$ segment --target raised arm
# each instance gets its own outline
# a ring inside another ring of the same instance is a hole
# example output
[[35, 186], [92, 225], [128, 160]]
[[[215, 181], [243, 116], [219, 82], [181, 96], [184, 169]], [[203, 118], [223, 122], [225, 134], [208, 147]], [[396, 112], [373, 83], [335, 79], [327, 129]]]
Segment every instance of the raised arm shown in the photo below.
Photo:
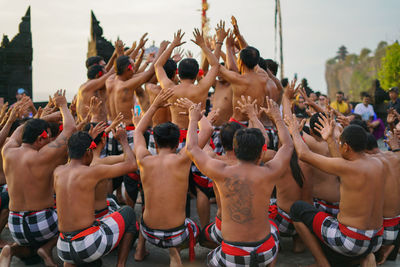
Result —
[[190, 159], [192, 160], [202, 173], [214, 180], [215, 179], [223, 179], [223, 172], [226, 166], [224, 162], [211, 158], [199, 145], [198, 137], [197, 132], [197, 125], [199, 121], [203, 116], [201, 110], [201, 103], [195, 104], [189, 109], [189, 124], [187, 136], [187, 140], [185, 148], [185, 151]]
[[160, 55], [159, 59], [155, 62], [154, 66], [156, 75], [158, 80], [159, 81], [162, 88], [164, 89], [172, 87], [174, 85], [173, 81], [168, 78], [163, 67], [164, 65], [171, 56], [172, 52], [175, 48], [180, 46], [186, 42], [182, 42], [182, 38], [185, 34], [180, 31], [182, 30], [178, 30], [174, 35], [174, 39], [167, 49]]
[[[141, 48], [143, 48], [148, 40], [148, 37], [146, 40], [146, 38], [148, 34], [149, 33], [145, 33], [141, 38], [139, 42], [139, 44], [138, 46], [134, 45], [136, 46], [130, 54], [131, 55], [129, 55], [131, 59], [135, 60]], [[136, 44], [136, 43], [137, 42], [133, 43]]]
[[241, 49], [243, 49], [247, 47], [248, 45], [244, 38], [241, 34], [239, 30], [239, 29], [236, 18], [233, 15], [231, 18], [231, 22], [233, 27], [233, 31], [235, 35], [239, 42], [240, 48]]
[[[152, 118], [157, 110], [162, 107], [166, 107], [170, 105], [165, 102], [173, 95], [173, 89], [163, 89], [157, 96], [149, 108], [140, 121], [138, 125], [136, 125], [134, 136], [135, 144], [134, 149], [138, 162], [142, 161], [145, 157], [151, 155], [147, 148], [144, 136], [143, 135], [152, 121]], [[135, 117], [134, 111], [132, 109], [133, 117], [134, 119]]]
[[4, 144], [8, 136], [12, 125], [15, 121], [17, 118], [19, 111], [19, 109], [18, 105], [15, 105], [12, 109], [7, 121], [3, 128], [1, 129], [0, 134], [0, 148], [3, 147]]
[[217, 62], [219, 62], [219, 58], [221, 54], [221, 50], [223, 43], [229, 32], [225, 30], [225, 22], [221, 20], [215, 29], [216, 33], [215, 49], [214, 54], [217, 60]]
[[231, 31], [229, 33], [226, 39], [226, 61], [225, 61], [227, 69], [238, 73], [239, 71], [238, 67], [236, 63], [236, 58], [234, 54], [234, 37]]
[[285, 167], [289, 166], [290, 161], [293, 151], [293, 143], [288, 130], [281, 116], [279, 108], [277, 104], [271, 99], [267, 99], [266, 103], [267, 105], [267, 109], [263, 108], [262, 109], [274, 123], [276, 125], [279, 139], [282, 145], [279, 149], [274, 158], [265, 165], [269, 168], [269, 172], [273, 172], [275, 174], [274, 177], [279, 177], [285, 172]]
[[122, 55], [124, 55], [124, 45], [122, 41], [121, 40], [117, 40], [115, 43], [115, 50], [112, 55], [111, 57], [107, 63], [105, 67], [105, 70], [108, 72], [113, 69], [113, 67], [115, 59]]
[[[320, 133], [321, 137], [328, 143], [328, 147], [331, 155], [333, 157], [341, 158], [342, 157], [337, 143], [334, 134], [336, 123], [332, 117], [326, 117], [322, 112], [319, 118], [319, 123], [321, 124], [315, 124], [316, 127], [315, 130]], [[333, 116], [333, 113], [330, 115]]]
[[292, 136], [294, 145], [298, 155], [299, 159], [310, 164], [319, 169], [325, 172], [339, 176], [346, 174], [351, 173], [353, 170], [348, 162], [342, 158], [332, 158], [328, 157], [312, 152], [304, 142], [299, 132], [298, 127], [299, 127], [296, 116], [292, 114], [292, 117], [285, 117], [285, 121], [288, 125], [290, 133]]

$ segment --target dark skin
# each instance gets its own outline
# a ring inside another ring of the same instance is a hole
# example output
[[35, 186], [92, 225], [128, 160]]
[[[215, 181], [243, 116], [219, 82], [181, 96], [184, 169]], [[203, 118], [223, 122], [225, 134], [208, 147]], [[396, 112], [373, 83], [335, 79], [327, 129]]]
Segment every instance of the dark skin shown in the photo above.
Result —
[[[89, 148], [84, 154], [82, 158], [78, 159], [70, 159], [68, 164], [57, 167], [54, 171], [54, 185], [57, 198], [58, 224], [60, 232], [68, 232], [77, 231], [91, 226], [95, 220], [94, 212], [95, 202], [95, 189], [97, 184], [104, 179], [116, 177], [123, 175], [126, 173], [135, 171], [137, 168], [135, 157], [129, 146], [127, 139], [125, 130], [119, 127], [114, 135], [123, 147], [125, 157], [123, 161], [112, 165], [106, 164], [97, 164], [94, 166], [89, 166], [93, 158], [93, 153]], [[127, 255], [126, 248], [130, 246], [133, 240], [133, 233], [125, 233], [123, 238], [119, 247], [118, 260], [118, 266], [125, 266]], [[71, 266], [71, 264], [66, 264], [63, 266]]]
[[232, 166], [222, 161], [212, 158], [199, 147], [197, 139], [195, 126], [200, 116], [199, 114], [200, 110], [194, 106], [191, 109], [187, 146], [186, 150], [191, 159], [202, 172], [213, 180], [217, 186], [220, 196], [222, 215], [222, 231], [224, 239], [234, 242], [253, 242], [261, 240], [267, 236], [270, 232], [270, 227], [269, 222], [265, 213], [269, 206], [269, 199], [276, 181], [283, 173], [289, 161], [293, 146], [288, 132], [280, 115], [277, 105], [271, 101], [268, 112], [273, 118], [278, 127], [282, 146], [273, 159], [263, 166], [258, 166], [259, 157], [253, 162], [240, 161]]

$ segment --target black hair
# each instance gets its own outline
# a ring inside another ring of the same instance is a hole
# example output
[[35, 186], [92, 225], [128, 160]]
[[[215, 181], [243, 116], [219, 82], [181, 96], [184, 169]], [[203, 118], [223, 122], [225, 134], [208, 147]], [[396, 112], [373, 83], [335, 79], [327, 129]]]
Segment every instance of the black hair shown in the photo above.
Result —
[[96, 65], [100, 63], [100, 61], [104, 61], [104, 58], [100, 56], [92, 56], [87, 59], [85, 65], [86, 63], [86, 68], [88, 69], [90, 67], [94, 65]]
[[282, 86], [285, 87], [287, 86], [289, 82], [288, 79], [289, 78], [283, 78], [281, 81]]
[[198, 74], [199, 70], [199, 65], [197, 61], [195, 59], [191, 58], [186, 58], [182, 60], [181, 60], [178, 67], [178, 71], [180, 79], [188, 79], [192, 80], [196, 78]]
[[366, 122], [361, 119], [355, 119], [351, 121], [350, 124], [351, 125], [357, 125], [361, 127], [367, 132], [369, 132], [368, 126]]
[[[83, 131], [85, 132], [89, 132], [91, 126], [95, 127], [98, 123], [93, 122], [89, 122], [91, 123], [88, 123], [84, 126]], [[101, 142], [103, 135], [104, 131], [102, 131], [102, 132], [98, 134], [94, 140], [93, 140], [96, 144], [97, 145]]]
[[169, 58], [166, 62], [163, 67], [165, 71], [168, 78], [171, 79], [173, 78], [176, 73], [177, 65], [175, 61], [173, 59]]
[[178, 146], [179, 142], [180, 132], [178, 126], [173, 123], [169, 122], [168, 122], [157, 125], [153, 130], [155, 142], [159, 148], [170, 148], [172, 149]]
[[265, 62], [267, 67], [274, 75], [275, 77], [278, 71], [278, 65], [279, 67], [278, 63], [271, 59], [266, 59]]
[[117, 75], [122, 75], [127, 67], [131, 64], [129, 56], [121, 55], [123, 56], [118, 57], [116, 61], [115, 62], [115, 71]]
[[27, 121], [31, 119], [32, 118], [27, 117], [25, 118], [15, 120], [11, 126], [8, 136], [9, 137], [11, 136], [16, 129]]
[[90, 135], [86, 132], [80, 131], [78, 131], [71, 136], [68, 141], [68, 154], [71, 159], [81, 159], [84, 155], [87, 150], [90, 146], [93, 140]]
[[49, 122], [49, 127], [51, 134], [52, 137], [57, 137], [59, 133], [60, 129], [60, 125], [56, 122]]
[[25, 122], [24, 127], [22, 135], [22, 142], [25, 143], [32, 144], [36, 141], [37, 137], [43, 133], [43, 131], [48, 131], [49, 125], [47, 122], [41, 119], [32, 119]]
[[220, 132], [220, 137], [222, 145], [224, 149], [224, 151], [232, 151], [233, 149], [233, 139], [236, 132], [244, 127], [235, 122], [230, 122], [223, 125], [222, 126]]
[[335, 94], [339, 94], [343, 95], [345, 94], [341, 91], [339, 91]]
[[256, 48], [249, 46], [240, 51], [240, 58], [243, 63], [247, 68], [252, 69], [259, 63], [259, 59], [260, 55], [258, 50]]
[[378, 148], [377, 140], [376, 139], [373, 134], [369, 133], [367, 133], [367, 150], [372, 150], [376, 148]]
[[354, 117], [354, 119], [352, 120], [359, 119], [357, 120], [362, 120], [362, 116], [360, 114], [352, 113], [351, 115], [355, 116]]
[[367, 146], [367, 133], [361, 126], [357, 125], [350, 125], [346, 127], [345, 127], [340, 137], [341, 142], [347, 144], [351, 147], [354, 152], [361, 152], [365, 150]]
[[300, 167], [298, 162], [298, 158], [297, 153], [295, 149], [293, 149], [293, 150], [290, 162], [290, 166], [292, 175], [294, 179], [301, 189], [303, 187], [304, 179], [304, 175]]
[[259, 59], [258, 65], [263, 69], [266, 71], [267, 71], [267, 64], [265, 60], [265, 58], [264, 60], [261, 56]]
[[234, 136], [233, 142], [233, 146], [236, 157], [240, 160], [249, 162], [253, 162], [258, 159], [262, 151], [262, 148], [265, 143], [265, 139], [260, 129], [254, 128], [245, 128], [237, 131]]
[[103, 71], [103, 67], [99, 65], [94, 65], [90, 67], [89, 68], [87, 72], [87, 78], [91, 80], [96, 78], [96, 76], [99, 72]]
[[320, 125], [321, 127], [322, 125], [319, 121], [319, 120], [321, 113], [317, 112], [318, 113], [315, 113], [311, 116], [309, 124], [311, 129], [316, 136], [321, 137], [320, 133], [316, 130], [316, 124]]

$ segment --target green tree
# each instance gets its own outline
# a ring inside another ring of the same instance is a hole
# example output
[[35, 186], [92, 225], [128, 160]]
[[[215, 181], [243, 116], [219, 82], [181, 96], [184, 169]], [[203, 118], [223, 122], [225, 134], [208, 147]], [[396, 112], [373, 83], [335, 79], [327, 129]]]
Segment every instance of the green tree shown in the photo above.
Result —
[[386, 47], [386, 55], [382, 58], [382, 62], [381, 67], [378, 73], [378, 76], [382, 86], [386, 90], [395, 86], [400, 87], [400, 45], [397, 41], [391, 45]]

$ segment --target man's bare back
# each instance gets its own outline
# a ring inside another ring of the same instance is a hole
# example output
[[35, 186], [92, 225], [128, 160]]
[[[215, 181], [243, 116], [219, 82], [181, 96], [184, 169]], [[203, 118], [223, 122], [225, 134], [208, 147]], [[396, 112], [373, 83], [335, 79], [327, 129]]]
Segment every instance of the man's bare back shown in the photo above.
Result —
[[219, 115], [214, 123], [215, 126], [221, 126], [225, 123], [228, 122], [233, 113], [232, 102], [232, 89], [229, 83], [225, 81], [219, 81], [217, 80], [216, 82], [214, 95], [213, 96], [212, 106], [213, 110], [218, 110], [219, 108]]

